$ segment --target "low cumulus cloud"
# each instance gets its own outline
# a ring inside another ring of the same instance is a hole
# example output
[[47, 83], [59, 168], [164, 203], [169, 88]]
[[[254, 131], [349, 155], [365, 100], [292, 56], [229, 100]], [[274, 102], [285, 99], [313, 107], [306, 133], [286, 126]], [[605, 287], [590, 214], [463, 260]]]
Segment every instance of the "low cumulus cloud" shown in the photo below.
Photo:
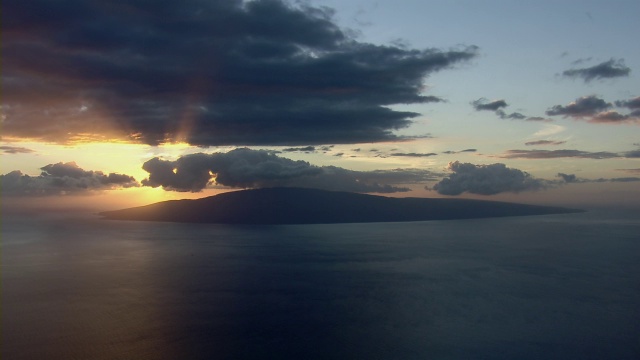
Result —
[[[636, 98], [628, 100], [616, 101], [613, 103], [608, 102], [594, 95], [581, 97], [566, 105], [555, 105], [547, 110], [546, 114], [552, 116], [560, 116], [569, 117], [580, 120], [585, 120], [592, 123], [606, 123], [610, 124], [623, 123], [636, 123], [640, 122], [640, 109], [638, 106], [640, 99]], [[613, 109], [614, 105], [620, 108], [626, 108], [632, 110], [626, 114]]]
[[631, 69], [625, 65], [623, 59], [612, 59], [614, 58], [591, 67], [572, 69], [567, 70], [563, 72], [563, 76], [573, 78], [580, 78], [587, 82], [596, 79], [601, 79], [621, 77], [628, 77], [631, 71]]
[[405, 192], [410, 189], [398, 185], [434, 180], [436, 175], [428, 170], [405, 169], [370, 171], [355, 171], [333, 166], [315, 166], [305, 161], [282, 158], [270, 151], [239, 148], [226, 153], [200, 154], [185, 155], [174, 161], [153, 158], [144, 163], [143, 168], [150, 176], [142, 181], [143, 186], [162, 187], [166, 190], [198, 192], [207, 187], [216, 185], [237, 188], [292, 187], [302, 187], [355, 192], [375, 192], [382, 193]]
[[100, 171], [83, 170], [75, 162], [50, 164], [41, 168], [42, 172], [39, 176], [32, 176], [24, 174], [18, 170], [0, 176], [0, 183], [3, 196], [41, 196], [52, 195], [85, 194], [103, 190], [111, 190], [139, 186], [136, 180], [132, 177], [124, 174], [112, 173], [106, 174]]
[[512, 168], [508, 168], [505, 164], [499, 163], [487, 165], [477, 165], [469, 163], [461, 163], [457, 161], [449, 164], [448, 168], [452, 173], [434, 185], [432, 189], [443, 195], [459, 195], [466, 192], [471, 194], [490, 195], [507, 192], [513, 192], [532, 191], [544, 189], [550, 185], [547, 181], [534, 178], [529, 174], [518, 169]]
[[34, 153], [35, 151], [31, 149], [23, 147], [11, 146], [0, 146], [0, 151], [1, 151], [6, 154], [21, 154]]
[[193, 145], [281, 145], [288, 146], [391, 141], [405, 139], [394, 131], [410, 126], [418, 113], [393, 109], [389, 105], [440, 102], [440, 97], [425, 94], [424, 78], [477, 57], [477, 48], [472, 46], [444, 49], [416, 49], [394, 44], [378, 45], [359, 41], [338, 25], [330, 8], [280, 0], [208, 0], [107, 2], [100, 0], [72, 0], [64, 1], [33, 0], [3, 2], [2, 76], [3, 92], [2, 103], [3, 135], [66, 143], [80, 136], [90, 137], [96, 134], [151, 144], [183, 140]]

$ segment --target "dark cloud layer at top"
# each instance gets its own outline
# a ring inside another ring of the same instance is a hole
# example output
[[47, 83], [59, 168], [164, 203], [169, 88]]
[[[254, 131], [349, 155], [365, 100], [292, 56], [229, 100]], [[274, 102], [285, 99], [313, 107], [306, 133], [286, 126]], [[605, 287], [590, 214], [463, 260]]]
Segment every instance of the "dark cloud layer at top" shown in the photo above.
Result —
[[465, 192], [483, 195], [492, 195], [505, 192], [516, 192], [542, 190], [550, 185], [544, 180], [534, 178], [529, 174], [518, 169], [509, 168], [504, 164], [498, 163], [487, 165], [477, 165], [469, 163], [461, 163], [457, 161], [449, 164], [449, 169], [452, 173], [433, 186], [433, 190], [444, 195], [459, 195]]
[[623, 77], [629, 76], [631, 69], [625, 65], [623, 59], [611, 59], [609, 60], [594, 66], [585, 68], [567, 70], [563, 72], [563, 76], [574, 78], [581, 78], [586, 82], [596, 79]]
[[389, 193], [410, 191], [408, 188], [394, 185], [422, 182], [435, 179], [435, 174], [427, 170], [409, 169], [402, 169], [382, 171], [354, 171], [332, 166], [317, 167], [304, 161], [297, 161], [280, 157], [269, 151], [242, 148], [223, 153], [185, 155], [174, 161], [153, 158], [144, 163], [143, 168], [150, 176], [142, 181], [142, 185], [154, 187], [162, 186], [165, 190], [197, 192], [213, 184], [235, 188], [257, 188], [285, 186], [290, 187], [302, 187], [344, 191]]
[[381, 46], [356, 41], [334, 23], [331, 10], [304, 5], [292, 6], [280, 0], [260, 0], [245, 2], [239, 0], [129, 1], [72, 0], [64, 1], [34, 0], [30, 1], [8, 0], [3, 3], [3, 95], [4, 135], [62, 142], [78, 137], [110, 132], [107, 136], [132, 139], [151, 144], [180, 140], [196, 145], [234, 145], [243, 144], [298, 145], [387, 141], [402, 139], [392, 132], [408, 126], [417, 113], [389, 109], [388, 105], [442, 101], [439, 97], [423, 95], [423, 79], [430, 74], [468, 60], [477, 55], [475, 46], [448, 50], [432, 49], [419, 50], [391, 45]]
[[94, 191], [108, 190], [138, 186], [137, 181], [132, 177], [124, 174], [112, 173], [106, 174], [100, 171], [89, 171], [81, 169], [75, 162], [50, 164], [41, 168], [42, 172], [40, 176], [31, 176], [23, 174], [21, 171], [17, 170], [4, 175], [0, 175], [0, 183], [3, 196], [39, 196], [54, 195], [77, 194], [85, 194]]

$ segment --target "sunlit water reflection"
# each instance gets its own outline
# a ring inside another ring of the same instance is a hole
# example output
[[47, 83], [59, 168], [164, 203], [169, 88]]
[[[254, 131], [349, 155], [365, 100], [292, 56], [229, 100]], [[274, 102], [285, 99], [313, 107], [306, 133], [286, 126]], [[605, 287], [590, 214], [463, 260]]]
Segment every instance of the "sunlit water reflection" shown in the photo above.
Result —
[[399, 223], [275, 226], [238, 226], [109, 221], [89, 217], [44, 216], [36, 219], [2, 218], [2, 359], [294, 359], [489, 359], [636, 359], [640, 357], [640, 226], [637, 218], [598, 213], [494, 219]]

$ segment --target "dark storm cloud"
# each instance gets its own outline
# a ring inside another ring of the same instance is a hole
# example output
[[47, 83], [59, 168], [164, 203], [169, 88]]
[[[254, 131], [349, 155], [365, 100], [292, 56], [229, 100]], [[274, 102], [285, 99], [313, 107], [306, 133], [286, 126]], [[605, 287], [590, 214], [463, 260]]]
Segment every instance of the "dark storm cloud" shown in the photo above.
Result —
[[566, 143], [566, 141], [562, 141], [544, 140], [536, 140], [538, 141], [534, 141], [526, 142], [525, 145], [527, 146], [546, 145], [560, 145]]
[[414, 49], [392, 45], [382, 46], [357, 41], [334, 22], [331, 10], [304, 5], [294, 5], [278, 0], [242, 1], [238, 0], [132, 1], [71, 0], [65, 1], [32, 0], [28, 1], [10, 0], [3, 3], [3, 97], [3, 135], [63, 142], [81, 134], [103, 134], [152, 144], [180, 140], [195, 145], [236, 145], [241, 144], [296, 145], [373, 142], [403, 139], [392, 132], [409, 126], [417, 113], [390, 109], [387, 105], [438, 102], [440, 97], [424, 95], [423, 79], [428, 75], [476, 57], [476, 47], [452, 49]]
[[434, 172], [411, 169], [404, 169], [381, 171], [354, 171], [332, 166], [318, 167], [303, 161], [296, 161], [278, 156], [269, 151], [240, 148], [224, 153], [185, 155], [174, 161], [153, 158], [143, 164], [143, 169], [149, 173], [149, 178], [142, 181], [142, 185], [154, 187], [162, 186], [165, 190], [197, 192], [213, 184], [235, 188], [256, 188], [285, 186], [290, 187], [303, 187], [356, 192], [376, 192], [387, 193], [409, 191], [407, 187], [399, 187], [394, 185], [413, 183], [434, 179]]
[[109, 190], [139, 186], [134, 178], [124, 174], [112, 173], [106, 174], [100, 171], [87, 171], [80, 168], [75, 162], [61, 163], [47, 165], [41, 168], [42, 172], [40, 176], [31, 176], [23, 174], [21, 171], [17, 170], [4, 175], [0, 175], [0, 183], [2, 187], [2, 194], [5, 196], [37, 196], [92, 193], [92, 191]]
[[500, 100], [489, 101], [485, 98], [480, 98], [470, 103], [476, 111], [496, 111], [500, 109], [508, 106], [505, 100], [500, 99]]
[[34, 150], [23, 147], [9, 146], [0, 146], [0, 151], [7, 154], [21, 154], [32, 153], [36, 152]]
[[612, 105], [594, 95], [586, 96], [579, 98], [565, 106], [560, 105], [556, 105], [547, 110], [546, 114], [550, 116], [555, 115], [559, 115], [577, 118], [589, 117], [606, 110], [612, 107]]
[[457, 161], [449, 164], [449, 169], [452, 173], [433, 186], [433, 190], [444, 195], [459, 195], [465, 192], [483, 195], [492, 195], [505, 192], [514, 192], [531, 191], [543, 189], [549, 186], [549, 183], [544, 180], [534, 178], [529, 174], [520, 170], [506, 167], [506, 165], [499, 163], [487, 165], [476, 165], [469, 163], [461, 163]]
[[612, 59], [591, 67], [567, 70], [563, 72], [563, 76], [574, 78], [581, 78], [586, 82], [596, 79], [612, 78], [619, 77], [625, 77], [629, 76], [631, 69], [625, 65], [623, 59]]
[[606, 159], [622, 157], [627, 157], [623, 154], [608, 152], [590, 152], [578, 150], [570, 150], [564, 149], [562, 150], [509, 150], [504, 154], [498, 157], [507, 158], [541, 159], [562, 158], [574, 158], [597, 159]]

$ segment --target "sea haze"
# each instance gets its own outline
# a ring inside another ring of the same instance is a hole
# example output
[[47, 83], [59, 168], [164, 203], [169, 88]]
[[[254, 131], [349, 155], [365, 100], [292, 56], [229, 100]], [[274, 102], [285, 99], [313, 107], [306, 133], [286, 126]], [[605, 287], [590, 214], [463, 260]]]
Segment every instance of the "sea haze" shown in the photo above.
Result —
[[600, 212], [570, 214], [487, 219], [394, 223], [311, 225], [229, 225], [140, 222], [103, 220], [93, 216], [41, 216], [33, 218], [2, 217], [2, 359], [485, 359], [640, 359], [640, 235], [638, 216]]

